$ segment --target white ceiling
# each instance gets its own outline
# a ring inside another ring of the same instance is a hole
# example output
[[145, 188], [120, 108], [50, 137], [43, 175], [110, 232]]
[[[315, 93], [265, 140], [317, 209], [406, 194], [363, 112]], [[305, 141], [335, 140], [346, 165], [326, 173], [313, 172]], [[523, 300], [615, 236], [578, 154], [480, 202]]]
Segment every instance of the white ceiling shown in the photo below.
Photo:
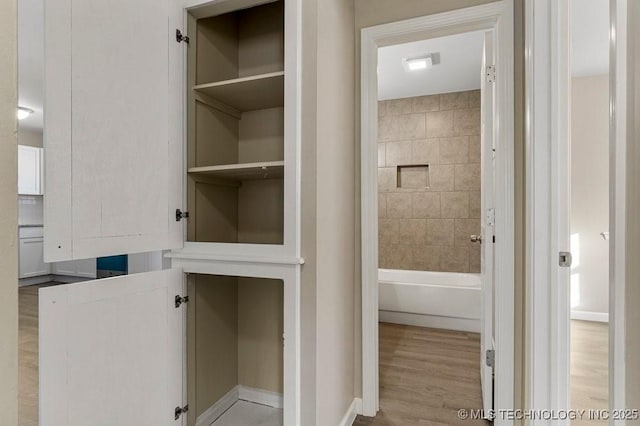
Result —
[[[380, 100], [392, 99], [469, 90], [480, 89], [484, 31], [467, 33], [380, 48], [378, 59], [378, 95]], [[403, 59], [417, 57], [432, 53], [440, 53], [440, 64], [428, 69], [413, 71], [405, 71], [403, 64]]]
[[19, 106], [29, 108], [35, 111], [32, 115], [25, 119], [19, 121], [20, 128], [36, 130], [41, 130], [43, 125], [43, 87], [44, 65], [44, 0], [18, 0], [18, 70]]
[[586, 76], [607, 74], [609, 69], [609, 0], [570, 0], [571, 48], [571, 67], [573, 76]]

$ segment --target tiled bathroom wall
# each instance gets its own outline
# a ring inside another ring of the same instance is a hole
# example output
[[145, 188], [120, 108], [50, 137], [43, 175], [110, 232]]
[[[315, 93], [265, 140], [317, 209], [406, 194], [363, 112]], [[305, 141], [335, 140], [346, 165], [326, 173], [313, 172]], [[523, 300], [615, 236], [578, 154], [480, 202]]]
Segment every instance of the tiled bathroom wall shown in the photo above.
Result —
[[[470, 243], [470, 234], [480, 234], [480, 90], [469, 91], [383, 101], [379, 102], [378, 142], [379, 228], [379, 268], [457, 272], [480, 272], [480, 243]], [[403, 168], [399, 171], [397, 166], [419, 166]]]

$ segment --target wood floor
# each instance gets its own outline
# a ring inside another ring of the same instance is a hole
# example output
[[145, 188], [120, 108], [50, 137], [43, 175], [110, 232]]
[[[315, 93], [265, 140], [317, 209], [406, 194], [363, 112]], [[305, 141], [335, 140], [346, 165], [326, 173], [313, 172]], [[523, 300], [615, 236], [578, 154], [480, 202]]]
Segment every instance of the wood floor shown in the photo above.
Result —
[[[479, 334], [380, 323], [380, 411], [375, 418], [357, 417], [354, 426], [399, 426], [484, 425], [489, 423], [482, 421], [462, 421], [457, 418], [457, 409], [481, 408], [481, 396], [479, 371], [480, 353]], [[572, 386], [572, 407], [591, 409], [606, 408], [608, 399], [608, 328], [606, 324], [572, 320], [571, 376]], [[20, 287], [19, 299], [19, 426], [38, 426], [38, 311], [37, 290], [43, 286]], [[583, 424], [596, 425], [596, 421]], [[574, 426], [582, 423], [574, 422]]]

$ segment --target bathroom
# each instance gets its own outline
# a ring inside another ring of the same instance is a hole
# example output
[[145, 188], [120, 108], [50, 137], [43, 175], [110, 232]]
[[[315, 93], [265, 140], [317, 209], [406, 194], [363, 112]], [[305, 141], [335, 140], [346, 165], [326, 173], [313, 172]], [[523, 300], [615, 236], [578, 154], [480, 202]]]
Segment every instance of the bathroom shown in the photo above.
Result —
[[[480, 236], [481, 200], [481, 68], [484, 36], [481, 31], [393, 46], [380, 50], [378, 145], [378, 208], [379, 320], [386, 322], [473, 332], [480, 332], [480, 294], [481, 244], [479, 240], [471, 241], [472, 235]], [[393, 69], [391, 65], [420, 52], [433, 52], [438, 56], [434, 63], [420, 75], [399, 79], [393, 77], [403, 69]]]

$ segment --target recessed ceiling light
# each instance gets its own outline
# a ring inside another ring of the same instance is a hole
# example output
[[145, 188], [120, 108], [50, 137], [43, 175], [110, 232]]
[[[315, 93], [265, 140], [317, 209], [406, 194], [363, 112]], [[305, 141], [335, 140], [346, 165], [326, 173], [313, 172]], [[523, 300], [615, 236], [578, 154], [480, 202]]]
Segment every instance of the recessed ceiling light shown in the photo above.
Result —
[[406, 71], [415, 71], [430, 68], [433, 66], [433, 61], [431, 55], [427, 55], [425, 56], [409, 58], [406, 58], [402, 61]]
[[18, 120], [22, 120], [26, 118], [30, 115], [34, 113], [35, 112], [31, 109], [23, 107], [18, 107], [17, 114], [17, 118]]

